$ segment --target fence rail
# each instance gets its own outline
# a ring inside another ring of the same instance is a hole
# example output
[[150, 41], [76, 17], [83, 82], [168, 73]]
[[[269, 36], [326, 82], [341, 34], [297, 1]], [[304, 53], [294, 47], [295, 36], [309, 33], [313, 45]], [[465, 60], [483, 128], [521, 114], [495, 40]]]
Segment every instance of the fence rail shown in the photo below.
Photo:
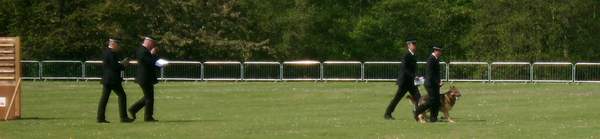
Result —
[[[394, 81], [398, 75], [403, 62], [387, 61], [371, 61], [367, 62], [351, 61], [287, 61], [283, 62], [261, 61], [242, 62], [236, 61], [209, 61], [205, 62], [195, 61], [170, 61], [169, 65], [156, 71], [160, 80], [179, 80], [202, 81], [220, 80], [235, 81]], [[441, 62], [441, 77], [446, 81], [505, 82], [595, 82], [600, 83], [600, 63], [539, 62]], [[58, 60], [47, 60], [41, 61], [26, 60], [21, 61], [23, 68], [23, 79], [39, 80], [54, 79], [79, 80], [96, 80], [101, 79], [102, 71], [102, 61], [80, 61]], [[127, 80], [131, 80], [135, 77], [136, 61], [131, 61], [131, 65], [122, 72], [122, 76]], [[417, 75], [422, 76], [425, 70], [426, 62], [418, 62]]]

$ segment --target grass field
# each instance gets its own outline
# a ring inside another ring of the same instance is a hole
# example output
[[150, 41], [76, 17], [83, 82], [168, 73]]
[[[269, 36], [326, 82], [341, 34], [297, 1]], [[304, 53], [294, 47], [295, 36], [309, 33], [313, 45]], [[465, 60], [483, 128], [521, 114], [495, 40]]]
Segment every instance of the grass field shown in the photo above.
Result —
[[[157, 123], [146, 123], [139, 120], [129, 124], [118, 123], [116, 96], [112, 93], [106, 115], [111, 124], [96, 124], [95, 118], [101, 86], [97, 81], [83, 82], [36, 82], [28, 81], [23, 83], [23, 116], [21, 120], [0, 122], [0, 139], [45, 138], [226, 138], [279, 138], [327, 138], [357, 138], [361, 139], [378, 138], [551, 138], [600, 138], [600, 84], [499, 84], [463, 83], [447, 84], [442, 90], [447, 90], [448, 85], [454, 85], [460, 88], [463, 95], [451, 113], [458, 123], [453, 124], [445, 122], [430, 124], [419, 124], [412, 119], [410, 114], [411, 106], [406, 99], [402, 100], [394, 114], [396, 121], [383, 120], [384, 110], [397, 88], [391, 82], [380, 83], [330, 82], [326, 83], [298, 82], [279, 83], [263, 82], [234, 83], [230, 82], [176, 82], [160, 83], [156, 88], [156, 118], [161, 121]], [[143, 94], [138, 86], [130, 82], [125, 84], [129, 106]]]

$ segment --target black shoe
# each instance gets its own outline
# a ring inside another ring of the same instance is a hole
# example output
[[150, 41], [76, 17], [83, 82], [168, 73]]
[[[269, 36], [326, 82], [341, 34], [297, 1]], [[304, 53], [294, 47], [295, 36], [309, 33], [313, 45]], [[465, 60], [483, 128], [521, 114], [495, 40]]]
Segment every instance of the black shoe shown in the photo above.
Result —
[[111, 123], [109, 121], [105, 120], [97, 120], [97, 123]]
[[132, 111], [133, 110], [128, 110], [128, 111], [132, 117], [133, 120], [137, 119], [136, 118], [136, 112]]
[[121, 123], [130, 123], [134, 121], [134, 119], [126, 118], [122, 119], [121, 118]]
[[384, 119], [387, 120], [395, 120], [395, 118], [390, 115], [386, 114], [385, 116], [384, 114]]
[[148, 122], [157, 122], [159, 121], [153, 118], [148, 118], [143, 121]]

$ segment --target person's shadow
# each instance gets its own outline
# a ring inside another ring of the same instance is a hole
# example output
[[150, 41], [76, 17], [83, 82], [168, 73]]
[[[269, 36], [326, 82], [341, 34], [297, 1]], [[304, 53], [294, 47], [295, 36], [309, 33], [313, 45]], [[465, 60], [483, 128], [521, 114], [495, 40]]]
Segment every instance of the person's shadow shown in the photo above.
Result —
[[225, 121], [223, 120], [216, 120], [204, 119], [206, 120], [198, 119], [185, 119], [183, 120], [161, 120], [158, 122], [171, 123], [184, 123], [199, 122], [216, 122]]
[[36, 121], [40, 120], [38, 121], [51, 120], [56, 120], [65, 119], [63, 118], [47, 117], [22, 117], [16, 120], [31, 120]]

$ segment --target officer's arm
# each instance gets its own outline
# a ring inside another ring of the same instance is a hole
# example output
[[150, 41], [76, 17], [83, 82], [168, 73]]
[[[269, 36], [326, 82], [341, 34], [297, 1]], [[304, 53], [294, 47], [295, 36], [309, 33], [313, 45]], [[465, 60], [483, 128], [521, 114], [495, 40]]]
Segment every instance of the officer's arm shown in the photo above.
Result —
[[137, 51], [138, 60], [142, 61], [142, 62], [154, 65], [154, 64], [158, 58], [157, 56], [153, 56], [148, 52], [142, 50], [138, 50], [140, 51]]
[[405, 70], [407, 71], [406, 74], [410, 76], [408, 77], [417, 77], [415, 76], [416, 72], [415, 74], [416, 65], [411, 65], [414, 64], [410, 61], [409, 61], [411, 58], [410, 54], [407, 53], [405, 56], [403, 63], [405, 63]]

